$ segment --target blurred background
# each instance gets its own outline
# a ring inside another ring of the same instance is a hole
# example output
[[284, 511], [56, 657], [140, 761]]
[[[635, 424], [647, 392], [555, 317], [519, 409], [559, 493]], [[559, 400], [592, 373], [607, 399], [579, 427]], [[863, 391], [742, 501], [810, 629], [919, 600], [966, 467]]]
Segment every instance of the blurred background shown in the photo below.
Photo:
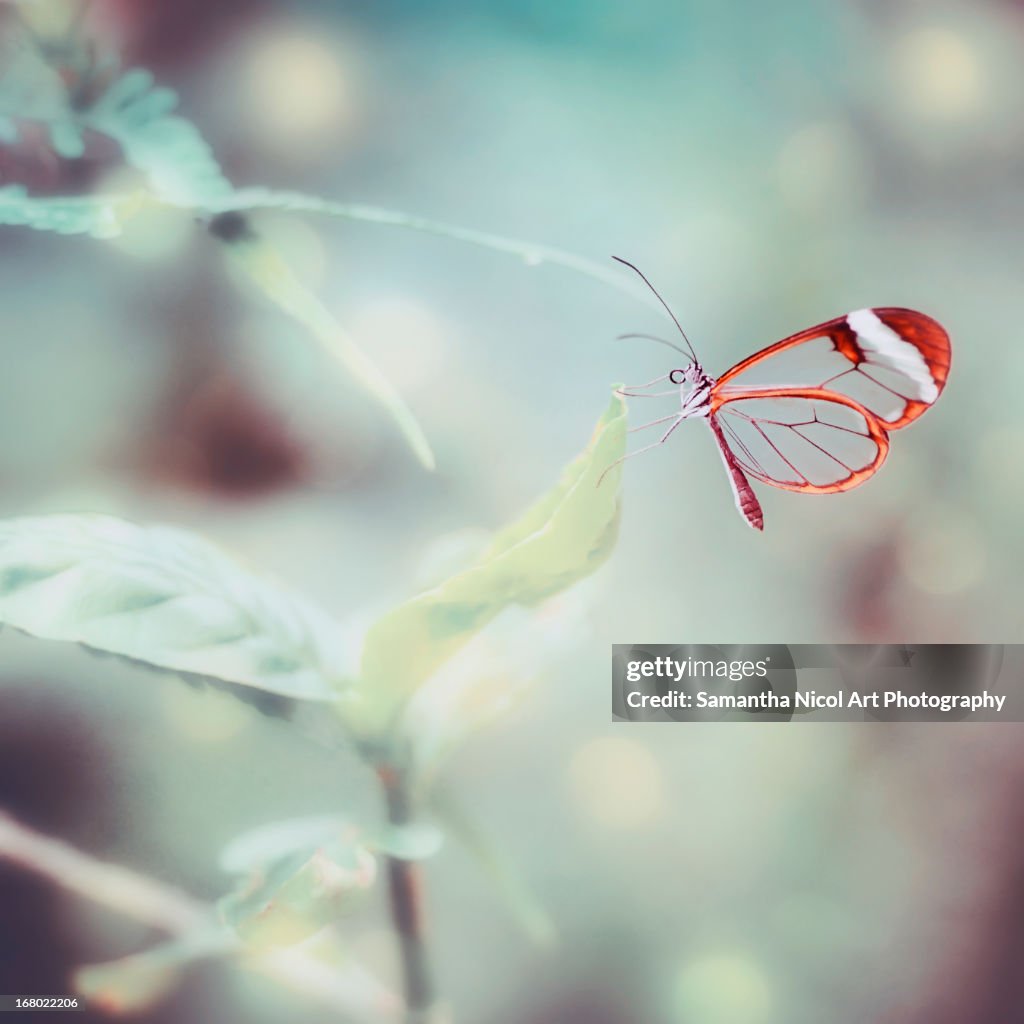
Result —
[[[539, 686], [454, 765], [453, 780], [558, 922], [558, 946], [539, 950], [519, 933], [471, 860], [453, 848], [428, 866], [429, 896], [442, 985], [460, 1021], [727, 1024], [1024, 1021], [1020, 734], [1016, 726], [611, 726], [607, 684], [611, 643], [1002, 641], [1021, 640], [1024, 350], [1017, 340], [1024, 208], [1024, 5], [1011, 1], [681, 2], [311, 3], [94, 0], [82, 30], [175, 90], [233, 181], [361, 201], [554, 246], [609, 264], [613, 252], [640, 265], [670, 303], [712, 375], [786, 334], [860, 306], [905, 305], [935, 315], [954, 339], [951, 381], [935, 410], [900, 434], [880, 475], [845, 496], [806, 497], [760, 487], [765, 535], [740, 521], [711, 438], [695, 426], [626, 466], [621, 538], [607, 568], [522, 629], [558, 633]], [[665, 348], [613, 339], [624, 331], [666, 332], [664, 316], [590, 278], [405, 230], [266, 213], [256, 222], [403, 392], [437, 450], [438, 471], [422, 471], [380, 410], [341, 378], [289, 320], [234, 281], [212, 241], [187, 217], [149, 213], [113, 243], [0, 230], [3, 371], [0, 375], [0, 514], [94, 510], [191, 527], [309, 594], [356, 627], [429, 580], [439, 564], [518, 514], [583, 446], [616, 381], [644, 382], [675, 365]], [[0, 638], [0, 804], [34, 826], [211, 899], [224, 888], [215, 854], [238, 831], [274, 818], [339, 809], [376, 814], [366, 771], [220, 695], [7, 631]], [[147, 935], [1, 867], [0, 991], [65, 992], [67, 967], [145, 948]], [[23, 183], [39, 194], [115, 190], [126, 180], [117, 153], [97, 143], [76, 161], [59, 158], [30, 131], [0, 149], [0, 184]], [[210, 967], [146, 1020], [270, 1020], [296, 1012], [293, 998]], [[394, 969], [384, 915], [371, 908], [351, 928], [356, 955], [390, 981]]]

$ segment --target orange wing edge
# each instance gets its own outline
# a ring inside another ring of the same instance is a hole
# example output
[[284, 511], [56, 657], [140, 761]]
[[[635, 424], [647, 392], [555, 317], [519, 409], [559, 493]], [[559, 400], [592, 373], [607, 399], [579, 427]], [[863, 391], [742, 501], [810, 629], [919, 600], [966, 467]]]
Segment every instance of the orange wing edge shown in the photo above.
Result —
[[[829, 484], [795, 483], [775, 479], [760, 472], [736, 456], [735, 460], [743, 472], [762, 482], [781, 489], [803, 493], [827, 494], [848, 491], [862, 484], [880, 468], [887, 456], [890, 444], [887, 430], [880, 419], [853, 399], [839, 393], [820, 388], [771, 388], [751, 389], [725, 395], [717, 394], [717, 386], [712, 392], [711, 416], [715, 417], [724, 406], [733, 401], [763, 398], [799, 398], [832, 402], [847, 406], [864, 418], [867, 430], [866, 434], [876, 445], [877, 453], [872, 462], [858, 469], [845, 478]], [[720, 443], [727, 443], [722, 437]]]

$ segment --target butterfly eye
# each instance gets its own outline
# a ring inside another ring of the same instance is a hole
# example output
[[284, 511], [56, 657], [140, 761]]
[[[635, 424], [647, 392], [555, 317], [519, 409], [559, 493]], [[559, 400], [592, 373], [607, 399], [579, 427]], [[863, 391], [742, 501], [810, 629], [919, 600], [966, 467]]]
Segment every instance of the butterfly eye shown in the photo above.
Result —
[[678, 385], [683, 383], [686, 378], [686, 371], [682, 369], [672, 369], [669, 375], [669, 380], [674, 384]]

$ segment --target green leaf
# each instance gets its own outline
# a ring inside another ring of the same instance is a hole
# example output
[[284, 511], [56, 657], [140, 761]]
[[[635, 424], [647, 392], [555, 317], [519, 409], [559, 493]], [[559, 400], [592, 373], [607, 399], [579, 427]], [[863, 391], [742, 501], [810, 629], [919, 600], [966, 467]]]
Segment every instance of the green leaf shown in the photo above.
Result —
[[283, 871], [286, 878], [319, 851], [338, 864], [347, 864], [350, 870], [358, 874], [364, 851], [404, 860], [421, 860], [433, 856], [443, 845], [443, 837], [437, 827], [426, 822], [397, 826], [386, 824], [364, 828], [341, 816], [321, 815], [278, 821], [256, 827], [238, 836], [224, 847], [218, 860], [222, 869], [233, 874], [259, 877], [261, 888], [266, 879]]
[[359, 680], [346, 697], [345, 714], [357, 733], [370, 740], [387, 731], [402, 705], [433, 672], [508, 606], [535, 605], [592, 573], [608, 558], [618, 534], [620, 468], [615, 464], [626, 449], [626, 411], [624, 401], [616, 394], [596, 428], [587, 449], [565, 470], [559, 483], [517, 521], [496, 535], [492, 544], [473, 566], [391, 611], [369, 629], [364, 645]]
[[275, 859], [264, 867], [252, 869], [234, 892], [220, 901], [219, 908], [223, 920], [249, 946], [259, 948], [292, 945], [308, 938], [349, 910], [358, 902], [358, 896], [372, 886], [376, 877], [376, 860], [366, 845], [352, 834], [339, 833], [331, 842]]
[[107, 963], [83, 966], [75, 971], [72, 982], [75, 990], [103, 1012], [113, 1015], [137, 1014], [160, 1002], [179, 981], [182, 970], [196, 959], [183, 951], [181, 959], [174, 958], [177, 951], [171, 943], [155, 951], [147, 951]]
[[82, 156], [85, 148], [84, 140], [78, 127], [68, 121], [56, 122], [50, 126], [50, 141], [57, 154], [66, 159], [74, 159]]
[[25, 227], [62, 234], [86, 234], [98, 238], [110, 238], [120, 233], [122, 221], [139, 202], [133, 197], [96, 196], [41, 198], [28, 196], [23, 186], [12, 185], [0, 188], [0, 225]]
[[166, 527], [143, 527], [111, 517], [88, 515], [52, 515], [0, 520], [0, 621], [42, 638], [82, 643], [94, 649], [137, 659], [157, 667], [202, 675], [294, 698], [318, 701], [336, 700], [342, 659], [332, 619], [317, 607], [245, 571], [208, 542], [186, 532]]
[[68, 104], [66, 87], [56, 69], [43, 59], [38, 46], [29, 35], [8, 23], [0, 37], [0, 114], [10, 119], [27, 120], [49, 125], [69, 122], [73, 116]]
[[415, 791], [420, 795], [431, 792], [451, 756], [474, 734], [490, 725], [526, 696], [529, 689], [543, 678], [550, 678], [552, 666], [577, 647], [585, 624], [590, 588], [585, 584], [551, 598], [538, 609], [516, 608], [507, 609], [469, 641], [425, 681], [406, 704], [396, 722], [390, 744], [401, 752]]
[[135, 69], [127, 72], [111, 84], [98, 101], [80, 115], [80, 124], [111, 137], [120, 144], [126, 161], [144, 174], [155, 194], [168, 202], [187, 207], [206, 207], [231, 194], [232, 187], [216, 160], [210, 147], [192, 123], [173, 113], [179, 100], [173, 91], [156, 85], [149, 71]]
[[[0, 116], [34, 121], [47, 127], [55, 150], [66, 159], [80, 156], [84, 149], [83, 132], [94, 131], [113, 139], [121, 148], [125, 161], [145, 176], [154, 195], [169, 203], [190, 208], [209, 208], [233, 192], [210, 147], [194, 124], [175, 113], [179, 99], [173, 91], [156, 85], [150, 72], [133, 68], [116, 77], [88, 108], [73, 109], [59, 71], [60, 58], [43, 50], [32, 32], [7, 40], [0, 55]], [[95, 61], [95, 56], [90, 53], [86, 60]]]
[[356, 379], [391, 415], [419, 460], [428, 469], [434, 468], [435, 460], [424, 432], [404, 401], [383, 374], [351, 339], [318, 298], [299, 281], [274, 247], [258, 235], [237, 215], [226, 214], [212, 223], [211, 229], [222, 241], [235, 262], [272, 303], [302, 325], [334, 359], [338, 360]]
[[367, 831], [366, 838], [368, 846], [376, 852], [398, 860], [417, 861], [431, 857], [439, 851], [443, 844], [443, 834], [434, 824], [420, 822], [401, 825], [384, 825]]
[[240, 874], [263, 870], [280, 861], [298, 854], [308, 857], [318, 847], [351, 840], [359, 830], [346, 818], [336, 815], [319, 815], [279, 821], [258, 826], [236, 837], [223, 848], [219, 860], [221, 868], [229, 873]]

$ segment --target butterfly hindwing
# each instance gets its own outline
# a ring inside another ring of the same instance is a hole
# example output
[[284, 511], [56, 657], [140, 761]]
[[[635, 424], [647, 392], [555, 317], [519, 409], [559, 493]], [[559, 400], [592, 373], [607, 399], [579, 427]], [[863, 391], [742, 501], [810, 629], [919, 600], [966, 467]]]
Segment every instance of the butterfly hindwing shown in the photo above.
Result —
[[766, 388], [723, 396], [711, 416], [720, 429], [715, 435], [724, 439], [739, 469], [754, 479], [784, 489], [808, 493], [833, 493], [848, 490], [861, 484], [881, 466], [889, 450], [888, 433], [880, 421], [852, 398], [817, 388]]

